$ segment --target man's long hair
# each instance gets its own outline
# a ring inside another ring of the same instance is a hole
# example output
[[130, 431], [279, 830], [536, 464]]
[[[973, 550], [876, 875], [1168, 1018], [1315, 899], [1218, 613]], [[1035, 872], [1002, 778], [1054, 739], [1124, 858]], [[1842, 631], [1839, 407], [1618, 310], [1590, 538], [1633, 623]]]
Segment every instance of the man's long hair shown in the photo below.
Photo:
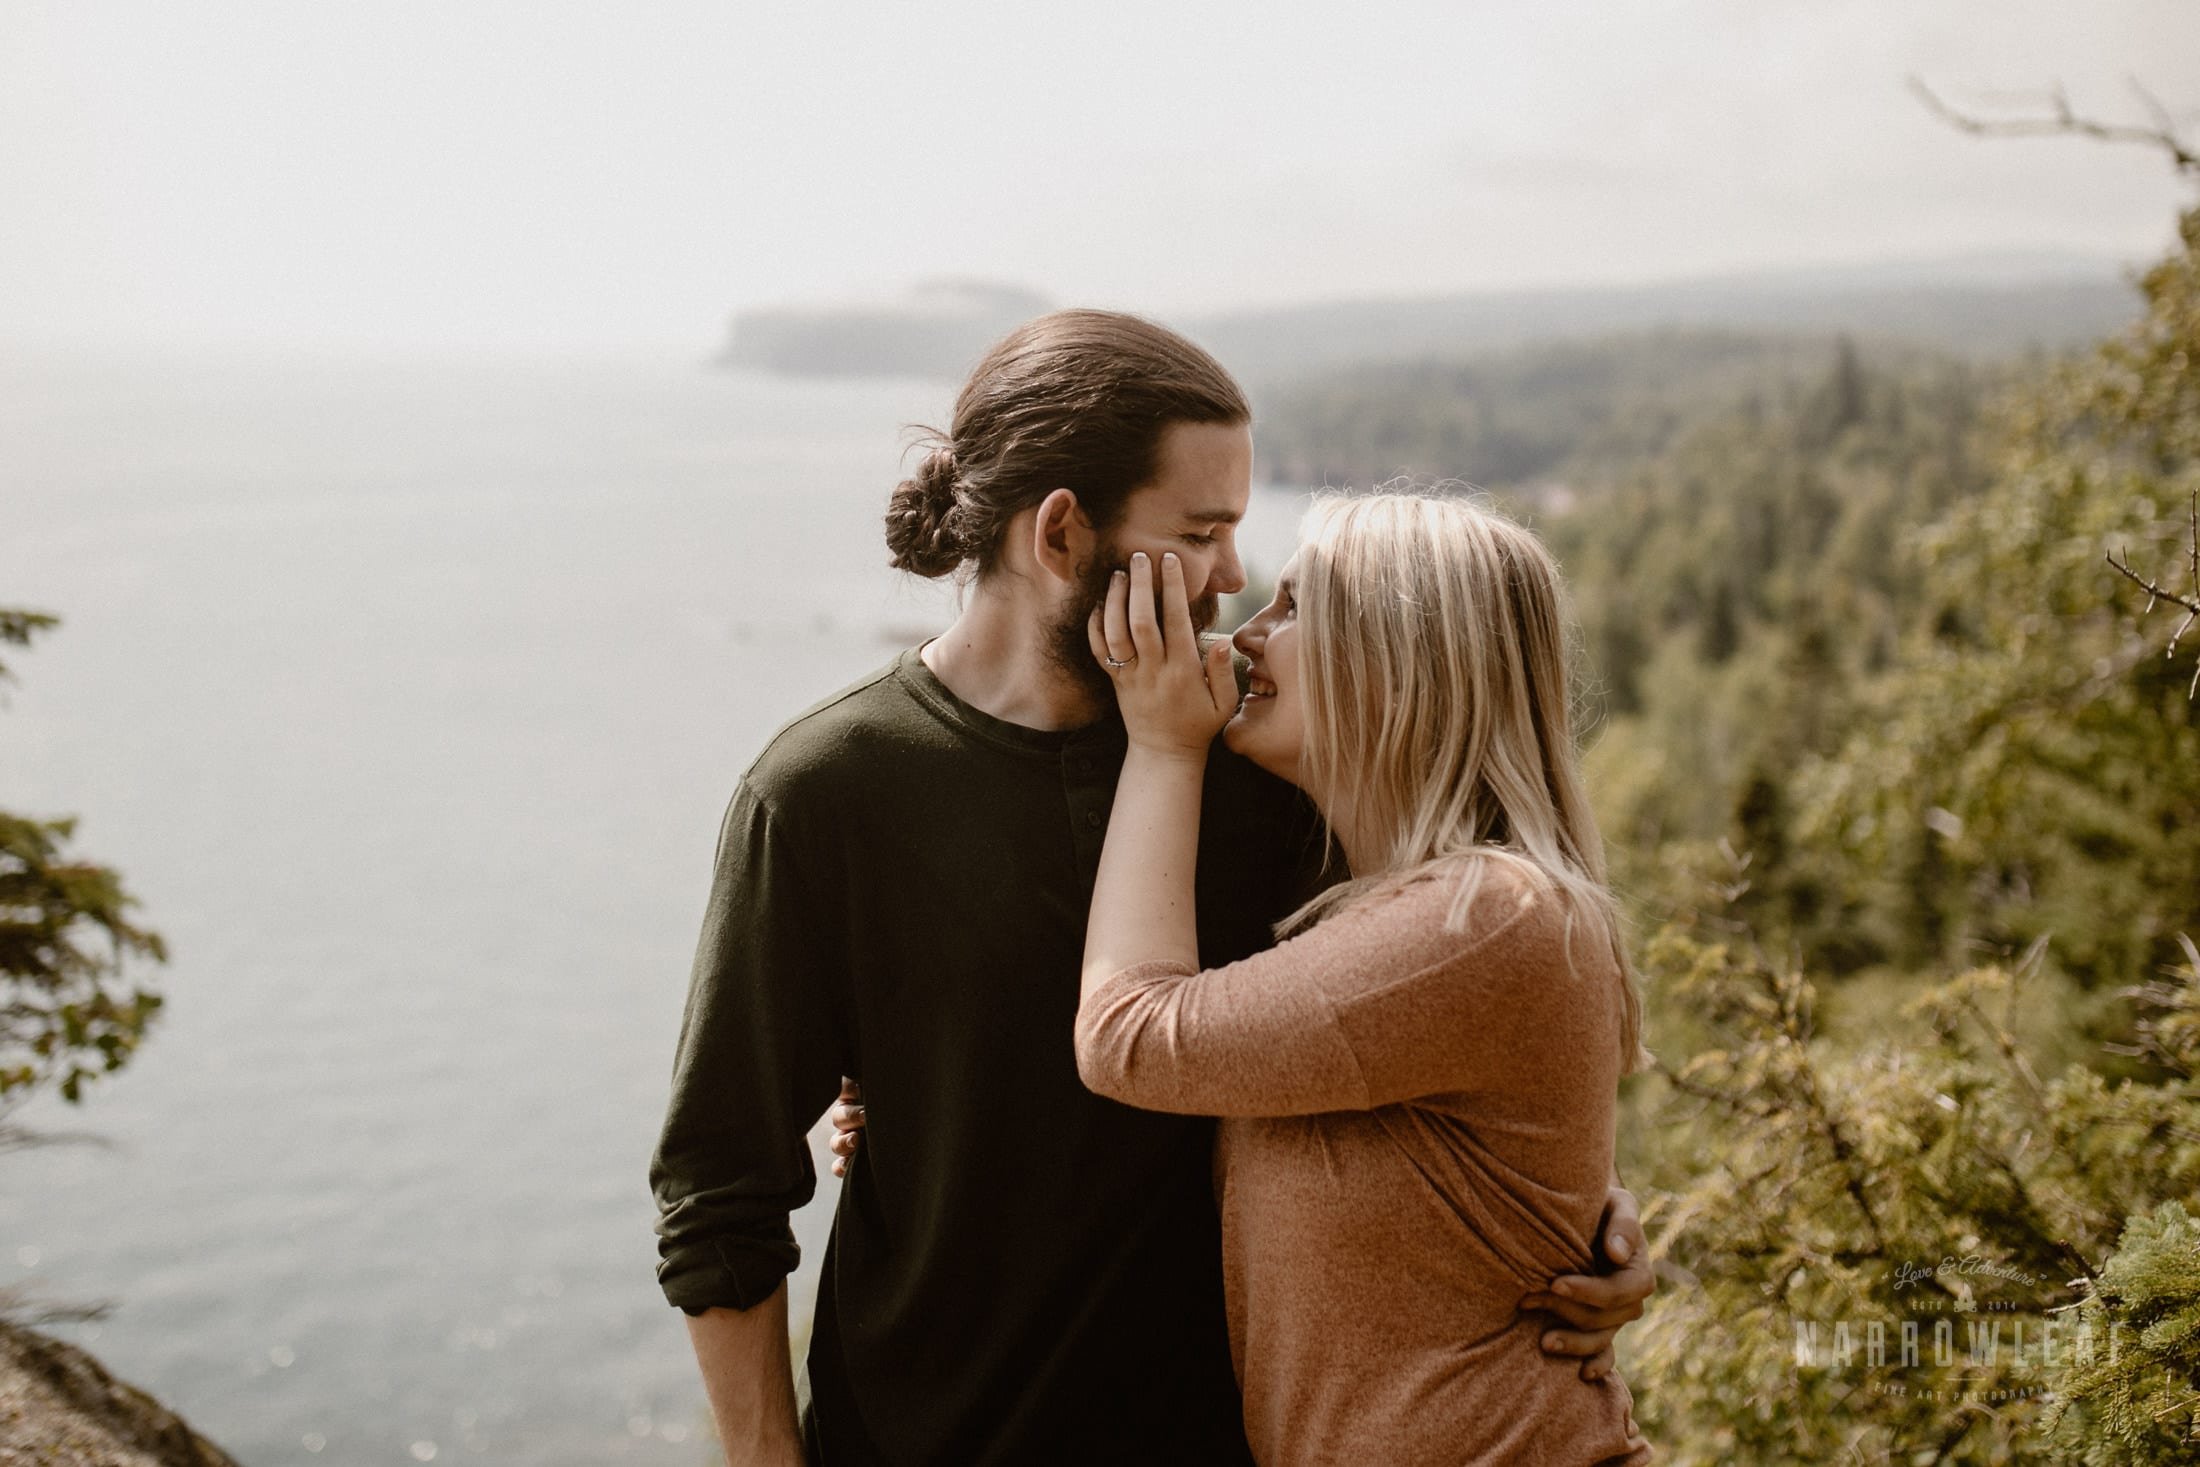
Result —
[[947, 431], [921, 430], [920, 445], [930, 449], [915, 473], [895, 487], [885, 519], [893, 566], [932, 579], [970, 566], [980, 578], [993, 571], [1008, 521], [1058, 488], [1069, 488], [1095, 529], [1104, 535], [1120, 521], [1131, 492], [1155, 478], [1162, 435], [1175, 423], [1238, 425], [1250, 422], [1250, 408], [1239, 386], [1211, 355], [1179, 334], [1137, 316], [1094, 310], [1062, 310], [1027, 321], [992, 348], [964, 382]]

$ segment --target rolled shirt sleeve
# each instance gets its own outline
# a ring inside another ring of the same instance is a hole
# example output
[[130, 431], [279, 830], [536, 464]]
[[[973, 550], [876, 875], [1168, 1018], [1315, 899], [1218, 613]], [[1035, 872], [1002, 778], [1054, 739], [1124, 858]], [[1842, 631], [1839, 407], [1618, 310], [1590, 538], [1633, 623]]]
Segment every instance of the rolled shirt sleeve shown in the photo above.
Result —
[[836, 1096], [847, 1057], [838, 1002], [837, 930], [810, 872], [800, 866], [786, 827], [745, 776], [729, 802], [720, 827], [713, 878], [684, 1008], [667, 1113], [650, 1168], [651, 1189], [658, 1208], [659, 1281], [668, 1301], [694, 1314], [713, 1307], [750, 1308], [770, 1297], [800, 1258], [788, 1215], [811, 1199], [817, 1184], [806, 1133]]

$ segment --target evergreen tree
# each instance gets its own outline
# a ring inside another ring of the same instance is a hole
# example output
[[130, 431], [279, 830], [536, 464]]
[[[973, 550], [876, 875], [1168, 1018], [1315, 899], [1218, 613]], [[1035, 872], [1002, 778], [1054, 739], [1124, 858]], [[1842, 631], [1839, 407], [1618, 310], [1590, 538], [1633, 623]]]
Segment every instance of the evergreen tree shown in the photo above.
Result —
[[1847, 430], [1866, 421], [1866, 378], [1853, 340], [1845, 334], [1836, 343], [1835, 360], [1827, 376], [1810, 397], [1798, 427], [1800, 440], [1806, 448], [1822, 449], [1831, 445]]
[[1729, 661], [1739, 649], [1741, 641], [1740, 619], [1735, 603], [1735, 593], [1731, 583], [1723, 578], [1715, 582], [1701, 626], [1698, 647], [1700, 658], [1709, 665], [1720, 666]]
[[[80, 1101], [85, 1080], [120, 1069], [139, 1046], [162, 998], [129, 979], [130, 958], [166, 961], [166, 948], [160, 936], [135, 924], [128, 915], [136, 900], [126, 893], [116, 872], [74, 856], [66, 848], [76, 829], [74, 818], [36, 819], [0, 811], [0, 1119], [28, 1097], [50, 1086], [71, 1104]], [[27, 647], [34, 636], [59, 624], [50, 614], [0, 609], [0, 643]], [[19, 1130], [0, 1127], [10, 1141], [27, 1140]], [[0, 663], [0, 681], [12, 677]]]

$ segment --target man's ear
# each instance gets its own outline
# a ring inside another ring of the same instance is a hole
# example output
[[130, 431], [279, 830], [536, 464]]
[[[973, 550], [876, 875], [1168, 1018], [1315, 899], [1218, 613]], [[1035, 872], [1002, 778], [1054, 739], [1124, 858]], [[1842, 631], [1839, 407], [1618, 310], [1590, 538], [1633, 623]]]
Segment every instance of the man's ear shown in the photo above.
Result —
[[1045, 571], [1065, 583], [1076, 584], [1078, 569], [1091, 555], [1095, 538], [1092, 524], [1081, 508], [1073, 491], [1058, 487], [1038, 504], [1032, 530], [1032, 549], [1035, 561]]

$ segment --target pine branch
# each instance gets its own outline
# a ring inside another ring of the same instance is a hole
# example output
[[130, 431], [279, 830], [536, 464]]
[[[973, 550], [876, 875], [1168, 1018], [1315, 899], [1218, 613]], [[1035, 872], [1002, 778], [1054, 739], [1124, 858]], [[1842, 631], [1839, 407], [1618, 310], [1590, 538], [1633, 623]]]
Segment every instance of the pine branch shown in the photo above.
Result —
[[[30, 646], [34, 636], [58, 626], [60, 619], [52, 614], [17, 608], [0, 608], [0, 643], [24, 647]], [[0, 662], [0, 682], [12, 681], [15, 677], [4, 662]]]

